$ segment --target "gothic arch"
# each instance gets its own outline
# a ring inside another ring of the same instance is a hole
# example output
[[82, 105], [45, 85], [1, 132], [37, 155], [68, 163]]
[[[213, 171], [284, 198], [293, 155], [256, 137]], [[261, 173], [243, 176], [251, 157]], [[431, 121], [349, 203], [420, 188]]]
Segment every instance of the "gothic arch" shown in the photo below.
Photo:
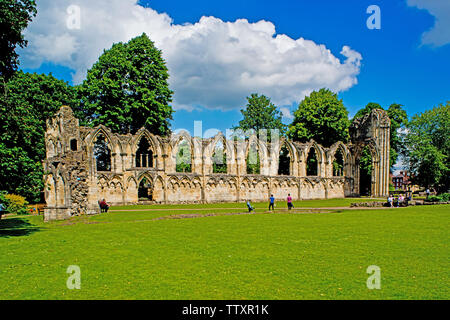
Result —
[[315, 141], [311, 139], [307, 144], [304, 150], [303, 156], [304, 166], [304, 176], [308, 176], [308, 161], [311, 148], [313, 148], [315, 152], [315, 156], [317, 161], [317, 171], [316, 175], [319, 176], [323, 176], [323, 166], [325, 156], [324, 155], [325, 153], [322, 146], [320, 145]]
[[220, 132], [215, 136], [205, 149], [205, 159], [209, 159], [206, 163], [210, 162], [211, 168], [211, 173], [215, 173], [214, 170], [214, 160], [213, 158], [216, 153], [217, 146], [222, 143], [224, 156], [223, 159], [225, 163], [221, 163], [222, 159], [219, 159], [218, 163], [215, 164], [219, 166], [218, 170], [225, 170], [225, 172], [215, 172], [220, 173], [226, 174], [230, 172], [230, 162], [232, 162], [232, 158], [230, 158], [233, 149], [229, 144], [229, 140], [227, 140], [225, 136]]
[[246, 158], [252, 144], [256, 144], [258, 149], [259, 154], [261, 161], [267, 161], [268, 157], [268, 148], [267, 144], [259, 139], [258, 138], [256, 134], [254, 134], [249, 137], [246, 147], [245, 154]]
[[92, 149], [99, 135], [103, 135], [111, 147], [111, 152], [114, 152], [116, 145], [114, 142], [113, 136], [108, 128], [102, 125], [97, 126], [99, 127], [94, 128], [94, 131], [88, 135], [85, 139], [86, 143], [89, 149]]
[[132, 188], [137, 188], [138, 185], [136, 179], [132, 176], [130, 176], [127, 180], [127, 189]]
[[56, 145], [54, 141], [53, 142], [53, 138], [49, 138], [46, 147], [47, 147], [46, 152], [47, 150], [47, 158], [49, 158], [53, 157], [57, 155]]
[[190, 163], [185, 163], [185, 165], [190, 164], [190, 170], [186, 171], [191, 173], [194, 172], [194, 166], [195, 150], [193, 140], [189, 133], [185, 130], [181, 130], [178, 134], [173, 136], [169, 144], [170, 150], [170, 156], [171, 154], [170, 160], [173, 165], [173, 172], [183, 172], [177, 170], [178, 163], [177, 162], [177, 158], [180, 151], [180, 145], [185, 141], [188, 145], [189, 150], [190, 154]]
[[185, 140], [189, 143], [191, 149], [194, 149], [193, 139], [187, 130], [180, 130], [176, 135], [172, 135], [171, 137], [170, 146], [172, 150], [176, 148], [180, 142], [184, 139]]
[[278, 146], [277, 158], [278, 168], [277, 167], [278, 175], [285, 175], [285, 173], [281, 173], [286, 170], [282, 170], [280, 160], [282, 150], [285, 148], [288, 150], [289, 160], [289, 172], [288, 176], [292, 176], [296, 175], [295, 164], [298, 163], [297, 150], [293, 144], [286, 139], [282, 137]]
[[159, 202], [161, 202], [165, 200], [166, 187], [164, 183], [164, 179], [160, 176], [156, 176], [153, 185], [153, 200]]
[[229, 142], [223, 134], [224, 133], [220, 132], [214, 136], [204, 150], [204, 154], [203, 152], [204, 157], [208, 158], [212, 158], [213, 155], [216, 147], [219, 143], [220, 142], [222, 142], [224, 149], [224, 150], [228, 158], [228, 153], [231, 152], [230, 148], [231, 146], [227, 143]]
[[343, 164], [342, 172], [341, 176], [345, 176], [349, 175], [348, 168], [351, 161], [351, 155], [349, 150], [346, 145], [339, 141], [339, 142], [334, 143], [329, 149], [327, 153], [327, 163], [326, 163], [328, 167], [328, 176], [334, 176], [333, 167], [334, 162], [336, 159], [336, 155], [339, 151], [342, 156]]
[[[136, 154], [137, 149], [138, 151], [139, 144], [142, 138], [145, 137], [148, 142], [149, 142], [150, 146], [153, 151], [153, 156], [156, 157], [161, 157], [162, 155], [162, 150], [161, 143], [157, 137], [151, 133], [145, 128], [141, 128], [133, 137], [130, 143], [131, 147], [131, 152], [132, 154]], [[154, 161], [154, 167], [156, 167], [156, 163]]]
[[305, 147], [304, 151], [305, 161], [307, 156], [308, 155], [311, 148], [314, 148], [316, 152], [316, 155], [320, 164], [321, 163], [324, 161], [324, 154], [323, 147], [313, 140], [310, 140], [307, 144], [306, 149]]
[[95, 145], [99, 137], [99, 136], [103, 136], [108, 149], [109, 149], [109, 153], [110, 171], [115, 171], [114, 164], [114, 157], [116, 146], [110, 132], [107, 128], [102, 125], [100, 125], [90, 134], [85, 139], [88, 151], [88, 158], [93, 172], [99, 171], [97, 169], [97, 159], [94, 154], [95, 149]]
[[137, 180], [137, 184], [138, 184], [145, 178], [152, 182], [152, 184], [154, 179], [153, 176], [148, 172], [141, 172], [138, 176]]
[[56, 205], [56, 182], [54, 178], [52, 173], [48, 173], [46, 178], [45, 189], [45, 197], [47, 206], [51, 207], [55, 207]]
[[67, 204], [67, 198], [66, 200], [67, 190], [65, 182], [65, 181], [61, 174], [57, 174], [55, 181], [56, 183], [55, 189], [56, 193], [56, 207], [65, 207]]

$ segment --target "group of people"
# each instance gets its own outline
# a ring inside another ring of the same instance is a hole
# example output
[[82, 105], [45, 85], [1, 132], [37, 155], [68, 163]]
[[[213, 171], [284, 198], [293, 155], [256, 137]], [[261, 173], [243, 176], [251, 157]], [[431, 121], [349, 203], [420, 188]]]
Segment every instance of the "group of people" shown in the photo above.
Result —
[[[274, 211], [275, 205], [275, 199], [273, 195], [272, 193], [269, 199], [269, 211]], [[287, 200], [286, 198], [288, 210], [290, 210], [295, 207], [294, 206], [292, 200], [293, 200], [290, 194], [288, 194]], [[254, 211], [254, 207], [251, 204], [250, 200], [247, 200], [247, 207], [249, 212], [253, 212]]]
[[401, 194], [396, 198], [393, 197], [395, 196], [390, 195], [387, 200], [389, 208], [390, 207], [399, 207], [404, 205], [405, 203], [407, 206], [407, 202], [410, 201], [411, 201], [411, 196], [409, 196], [406, 198]]
[[[107, 212], [110, 206], [106, 201], [107, 200], [103, 199], [98, 201], [99, 206], [102, 213]], [[274, 194], [272, 194], [269, 199], [269, 212], [270, 210], [274, 211], [275, 205], [275, 199], [273, 195]], [[288, 210], [290, 210], [295, 207], [294, 206], [292, 202], [292, 198], [290, 194], [288, 194], [287, 200], [287, 204]], [[247, 200], [247, 207], [249, 212], [253, 212], [254, 208], [251, 204], [250, 200]]]

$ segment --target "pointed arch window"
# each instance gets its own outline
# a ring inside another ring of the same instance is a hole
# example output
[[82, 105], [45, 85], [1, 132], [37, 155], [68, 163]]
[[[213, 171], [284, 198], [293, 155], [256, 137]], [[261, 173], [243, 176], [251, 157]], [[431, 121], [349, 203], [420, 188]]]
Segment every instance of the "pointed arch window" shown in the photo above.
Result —
[[142, 137], [139, 142], [137, 151], [136, 152], [136, 167], [139, 168], [152, 168], [153, 166], [153, 151], [149, 142], [147, 138], [146, 137]]
[[184, 138], [178, 143], [177, 149], [176, 160], [176, 172], [182, 172], [180, 173], [188, 172], [192, 172], [192, 154], [189, 142]]
[[313, 147], [311, 147], [309, 151], [306, 163], [307, 168], [307, 176], [317, 176], [318, 174], [318, 165], [317, 152], [315, 148]]
[[335, 154], [333, 162], [333, 176], [343, 176], [344, 166], [344, 157], [341, 148], [338, 148]]
[[224, 141], [221, 140], [216, 143], [214, 150], [212, 158], [213, 169], [213, 173], [227, 173], [227, 166], [226, 149]]
[[97, 137], [97, 138], [94, 144], [94, 156], [96, 160], [96, 165], [97, 171], [111, 171], [111, 152], [106, 139], [104, 135], [100, 133]]
[[278, 175], [290, 175], [290, 171], [291, 157], [290, 152], [287, 146], [285, 145], [284, 144], [280, 150], [279, 158], [279, 162]]
[[256, 143], [254, 142], [252, 143], [251, 143], [249, 148], [246, 160], [246, 169], [247, 174], [260, 174], [260, 162], [259, 149]]
[[373, 162], [373, 155], [372, 150], [367, 144], [362, 151], [357, 162], [359, 166], [359, 185], [360, 189], [359, 191], [361, 196], [370, 196], [372, 193], [372, 184]]

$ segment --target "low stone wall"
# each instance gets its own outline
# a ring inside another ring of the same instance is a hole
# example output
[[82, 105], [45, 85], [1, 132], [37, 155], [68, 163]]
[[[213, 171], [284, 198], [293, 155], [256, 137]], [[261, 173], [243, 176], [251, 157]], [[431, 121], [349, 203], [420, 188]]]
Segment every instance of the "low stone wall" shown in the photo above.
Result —
[[450, 201], [444, 202], [429, 202], [422, 200], [413, 200], [410, 205], [435, 205], [450, 204]]
[[[435, 205], [450, 204], [450, 201], [446, 202], [429, 202], [422, 200], [413, 200], [404, 203], [399, 206], [402, 207], [410, 206], [425, 205]], [[378, 201], [375, 201], [371, 202], [351, 203], [350, 207], [387, 207], [387, 201], [382, 201], [384, 202]]]
[[44, 221], [59, 220], [67, 219], [71, 217], [70, 208], [51, 208], [48, 207], [44, 208]]
[[370, 202], [352, 203], [351, 202], [350, 207], [381, 207], [386, 206], [386, 202], [384, 201], [385, 202], [372, 201], [374, 202]]

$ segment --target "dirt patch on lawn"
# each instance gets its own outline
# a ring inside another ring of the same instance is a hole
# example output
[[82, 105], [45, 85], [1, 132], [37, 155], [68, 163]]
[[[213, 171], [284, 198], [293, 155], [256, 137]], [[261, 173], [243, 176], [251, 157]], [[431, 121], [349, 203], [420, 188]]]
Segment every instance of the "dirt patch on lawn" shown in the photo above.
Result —
[[71, 218], [65, 222], [63, 222], [56, 225], [61, 226], [69, 226], [79, 224], [89, 224], [87, 225], [96, 224], [100, 224], [111, 223], [108, 221], [89, 221], [89, 218], [84, 216], [76, 216]]
[[198, 214], [181, 214], [165, 216], [159, 217], [151, 220], [161, 220], [176, 219], [180, 219], [199, 218], [203, 217], [220, 216], [240, 215], [249, 214], [256, 214], [254, 213], [243, 212], [239, 213], [218, 213]]
[[217, 216], [224, 216], [243, 215], [266, 214], [300, 214], [323, 213], [331, 213], [336, 211], [316, 209], [312, 210], [297, 210], [278, 212], [272, 212], [268, 211], [255, 213], [255, 212], [250, 213], [248, 212], [243, 212], [223, 213], [191, 214], [180, 214], [164, 216], [152, 219], [153, 221], [157, 220], [180, 219], [184, 219], [197, 218]]

